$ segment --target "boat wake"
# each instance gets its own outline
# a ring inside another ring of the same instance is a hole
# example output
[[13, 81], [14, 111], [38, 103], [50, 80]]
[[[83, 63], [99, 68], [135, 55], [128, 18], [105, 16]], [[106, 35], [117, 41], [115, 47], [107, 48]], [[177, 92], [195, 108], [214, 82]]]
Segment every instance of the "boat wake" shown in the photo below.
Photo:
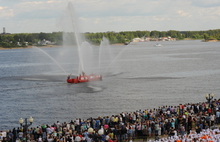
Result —
[[159, 77], [155, 76], [157, 77], [153, 77], [139, 76], [137, 76], [135, 77], [122, 78], [125, 79], [142, 79], [153, 80], [157, 80], [170, 79], [179, 79], [184, 77], [161, 77], [157, 76]]
[[123, 72], [120, 72], [116, 73], [108, 73], [104, 74], [104, 78], [105, 77], [117, 76], [123, 74]]
[[89, 85], [88, 87], [92, 89], [94, 93], [95, 92], [98, 92], [104, 90], [100, 87], [94, 86]]
[[36, 78], [22, 78], [23, 80], [34, 81], [47, 81], [49, 79]]

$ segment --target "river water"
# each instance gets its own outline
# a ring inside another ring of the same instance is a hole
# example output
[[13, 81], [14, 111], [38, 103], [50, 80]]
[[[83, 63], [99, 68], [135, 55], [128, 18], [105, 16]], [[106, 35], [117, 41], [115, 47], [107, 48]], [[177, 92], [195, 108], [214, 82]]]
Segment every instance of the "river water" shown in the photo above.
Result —
[[[215, 93], [215, 98], [219, 99], [220, 85], [220, 42], [202, 42], [198, 40], [193, 41], [156, 42], [162, 44], [162, 47], [154, 47], [155, 42], [146, 42], [132, 43], [128, 45], [116, 45], [112, 46], [113, 54], [118, 57], [114, 62], [114, 74], [103, 76], [103, 81], [90, 83], [74, 84], [67, 84], [65, 80], [67, 76], [56, 64], [42, 54], [32, 54], [37, 51], [33, 49], [23, 49], [1, 50], [0, 53], [0, 117], [0, 130], [5, 130], [19, 127], [19, 118], [29, 118], [31, 115], [34, 119], [33, 127], [42, 124], [52, 124], [57, 121], [64, 122], [68, 122], [73, 119], [80, 118], [85, 119], [90, 117], [107, 116], [124, 112], [131, 112], [139, 109], [143, 110], [165, 105], [176, 105], [182, 103], [206, 101], [205, 96], [206, 93]], [[43, 48], [48, 54], [56, 56], [63, 48]], [[67, 61], [64, 65], [68, 66], [72, 63]]]

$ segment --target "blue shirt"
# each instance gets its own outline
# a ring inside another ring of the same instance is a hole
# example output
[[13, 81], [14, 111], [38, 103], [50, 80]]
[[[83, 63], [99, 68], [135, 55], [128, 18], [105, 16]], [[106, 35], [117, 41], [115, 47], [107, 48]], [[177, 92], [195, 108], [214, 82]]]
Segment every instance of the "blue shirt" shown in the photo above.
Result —
[[216, 117], [220, 117], [220, 112], [218, 110], [216, 113]]

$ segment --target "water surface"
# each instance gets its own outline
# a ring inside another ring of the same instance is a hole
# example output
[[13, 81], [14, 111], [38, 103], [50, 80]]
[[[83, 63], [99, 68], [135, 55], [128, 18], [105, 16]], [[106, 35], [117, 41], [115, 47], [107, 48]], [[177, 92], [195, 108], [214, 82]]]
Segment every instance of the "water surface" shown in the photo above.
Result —
[[[59, 120], [61, 122], [68, 122], [73, 119], [80, 118], [85, 119], [89, 117], [105, 116], [127, 111], [130, 112], [139, 109], [143, 109], [152, 108], [165, 105], [177, 105], [180, 103], [205, 101], [205, 93], [215, 93], [215, 98], [219, 98], [220, 62], [220, 46], [219, 42], [183, 41], [175, 41], [171, 42], [156, 42], [162, 44], [162, 47], [154, 47], [155, 42], [148, 42], [132, 43], [129, 45], [118, 45], [112, 46], [114, 57], [121, 53], [109, 69], [110, 74], [103, 77], [103, 81], [99, 82], [76, 84], [67, 84], [65, 80], [67, 76], [51, 59], [33, 49], [24, 49], [0, 50], [0, 106], [0, 129], [3, 130], [19, 127], [18, 121], [20, 117], [25, 118], [34, 117], [33, 127], [42, 124], [51, 124]], [[62, 52], [63, 48], [44, 48], [45, 52], [56, 58]], [[73, 66], [72, 60], [62, 62], [62, 66]], [[69, 68], [67, 72], [74, 70], [74, 65], [73, 68]]]

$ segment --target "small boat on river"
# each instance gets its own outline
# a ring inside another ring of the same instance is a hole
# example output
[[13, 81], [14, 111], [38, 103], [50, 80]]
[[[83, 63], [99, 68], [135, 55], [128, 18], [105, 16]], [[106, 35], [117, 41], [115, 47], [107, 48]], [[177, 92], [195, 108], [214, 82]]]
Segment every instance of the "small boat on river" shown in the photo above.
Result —
[[157, 47], [161, 47], [162, 45], [158, 43], [156, 43], [155, 46]]
[[75, 78], [70, 78], [70, 74], [67, 78], [67, 83], [79, 83], [86, 82], [97, 81], [101, 81], [102, 79], [102, 75], [93, 74], [87, 75], [83, 74], [82, 76], [80, 75]]

